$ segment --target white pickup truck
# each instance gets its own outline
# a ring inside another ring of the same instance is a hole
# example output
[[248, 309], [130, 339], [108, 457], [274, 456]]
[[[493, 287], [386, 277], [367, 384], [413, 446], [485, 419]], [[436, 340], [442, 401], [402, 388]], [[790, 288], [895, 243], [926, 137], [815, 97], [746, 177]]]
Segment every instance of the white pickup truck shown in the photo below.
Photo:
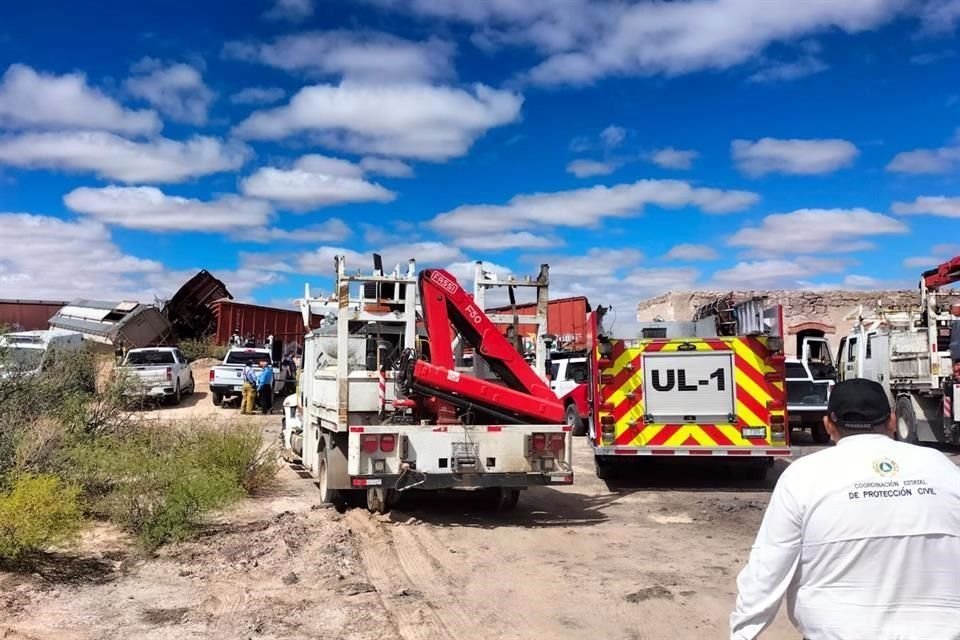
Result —
[[132, 384], [128, 394], [149, 398], [156, 398], [176, 404], [180, 403], [182, 396], [192, 394], [195, 389], [195, 382], [186, 357], [175, 347], [154, 347], [150, 348], [139, 348], [128, 351], [122, 363], [116, 371], [116, 375], [125, 375], [130, 377]]
[[[243, 385], [242, 374], [244, 368], [247, 363], [252, 364], [256, 377], [261, 373], [260, 362], [274, 363], [274, 359], [270, 349], [259, 347], [233, 347], [227, 353], [222, 364], [214, 367], [210, 371], [209, 383], [213, 404], [219, 406], [226, 400], [236, 397], [241, 397]], [[273, 364], [274, 378], [274, 394], [284, 398], [287, 381], [284, 369]]]

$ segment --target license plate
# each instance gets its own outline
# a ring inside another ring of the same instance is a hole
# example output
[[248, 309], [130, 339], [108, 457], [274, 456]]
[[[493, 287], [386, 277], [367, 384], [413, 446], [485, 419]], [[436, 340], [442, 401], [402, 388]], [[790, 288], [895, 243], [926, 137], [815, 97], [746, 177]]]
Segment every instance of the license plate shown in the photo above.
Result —
[[766, 428], [751, 428], [745, 427], [741, 429], [742, 437], [747, 438], [766, 438]]
[[452, 445], [452, 457], [455, 459], [476, 459], [478, 455], [478, 444], [467, 442], [454, 442]]

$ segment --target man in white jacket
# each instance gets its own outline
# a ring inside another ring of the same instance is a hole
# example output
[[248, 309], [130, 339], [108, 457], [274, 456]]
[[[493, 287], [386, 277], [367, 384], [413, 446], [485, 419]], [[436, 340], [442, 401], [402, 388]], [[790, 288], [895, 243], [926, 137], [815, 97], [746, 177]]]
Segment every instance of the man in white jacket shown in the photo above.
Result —
[[960, 469], [939, 451], [892, 440], [896, 421], [883, 388], [876, 382], [857, 378], [834, 386], [824, 423], [836, 446], [796, 460], [781, 476], [775, 488], [747, 564], [738, 577], [738, 598], [730, 620], [730, 640], [752, 640], [771, 624], [785, 595], [789, 618], [807, 640], [960, 640]]

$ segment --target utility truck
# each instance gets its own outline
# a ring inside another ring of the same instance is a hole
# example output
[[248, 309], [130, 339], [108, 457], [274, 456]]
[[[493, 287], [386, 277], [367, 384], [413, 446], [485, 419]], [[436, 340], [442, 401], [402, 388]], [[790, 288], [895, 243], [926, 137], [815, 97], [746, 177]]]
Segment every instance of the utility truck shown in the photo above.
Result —
[[618, 463], [640, 456], [702, 456], [735, 460], [757, 478], [763, 477], [776, 458], [792, 457], [786, 415], [782, 308], [778, 305], [768, 305], [763, 297], [735, 302], [731, 293], [698, 308], [690, 322], [640, 322], [639, 338], [611, 337], [603, 328], [604, 307], [593, 312], [588, 322], [589, 341], [592, 345], [589, 396], [592, 412], [589, 436], [593, 445], [597, 475], [602, 479], [613, 478], [622, 466]]
[[[838, 356], [841, 379], [864, 378], [874, 380], [883, 385], [896, 412], [897, 424], [896, 437], [907, 442], [960, 444], [960, 379], [957, 374], [957, 363], [951, 361], [949, 346], [954, 320], [949, 313], [950, 295], [940, 290], [944, 287], [960, 281], [960, 255], [922, 274], [918, 304], [897, 308], [878, 305], [872, 310], [859, 310], [854, 327], [841, 341]], [[955, 293], [952, 299], [960, 300]]]
[[[430, 268], [417, 274], [413, 259], [403, 274], [399, 267], [386, 275], [377, 255], [373, 274], [348, 274], [343, 256], [335, 258], [336, 287], [334, 296], [311, 298], [308, 286], [300, 303], [307, 331], [298, 392], [298, 418], [285, 415], [283, 441], [317, 479], [321, 498], [341, 511], [353, 505], [384, 513], [404, 491], [450, 489], [483, 490], [497, 509], [505, 511], [515, 507], [521, 490], [534, 485], [573, 483], [570, 427], [564, 423], [564, 408], [546, 381], [546, 319], [548, 272], [546, 264], [536, 279], [502, 281], [486, 275], [479, 263], [472, 298], [449, 272]], [[537, 292], [539, 314], [531, 322], [538, 327], [535, 366], [530, 366], [484, 311], [484, 291], [494, 287], [530, 288]], [[454, 342], [465, 343], [473, 348], [473, 371], [457, 363]], [[321, 328], [309, 330], [312, 313], [323, 315]]]

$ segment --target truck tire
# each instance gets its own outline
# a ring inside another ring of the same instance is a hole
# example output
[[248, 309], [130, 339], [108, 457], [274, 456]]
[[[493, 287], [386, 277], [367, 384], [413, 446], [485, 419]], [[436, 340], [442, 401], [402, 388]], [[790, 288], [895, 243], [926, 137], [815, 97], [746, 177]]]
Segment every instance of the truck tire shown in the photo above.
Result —
[[897, 440], [913, 444], [917, 443], [918, 439], [917, 437], [916, 416], [910, 396], [901, 396], [896, 399], [895, 409], [897, 422], [895, 435]]
[[613, 461], [605, 460], [600, 456], [595, 456], [595, 472], [598, 478], [605, 481], [614, 480], [618, 478], [618, 470]]
[[180, 385], [178, 380], [175, 387], [174, 393], [169, 399], [169, 404], [176, 406], [180, 404], [182, 399], [182, 395]]
[[211, 393], [212, 403], [216, 406], [221, 406], [223, 401], [223, 397], [221, 393], [214, 391]]
[[822, 422], [811, 426], [811, 433], [814, 444], [823, 445], [830, 443], [830, 436]]
[[190, 379], [190, 380], [187, 394], [192, 396], [195, 392], [196, 387], [195, 380], [191, 372]]
[[320, 493], [321, 504], [332, 504], [338, 513], [345, 513], [349, 505], [347, 498], [341, 491], [329, 488], [328, 465], [325, 453], [322, 453], [319, 461], [318, 478], [318, 486]]
[[580, 416], [577, 407], [575, 403], [571, 403], [567, 405], [565, 413], [565, 424], [571, 427], [572, 436], [582, 436], [586, 435], [586, 425]]

